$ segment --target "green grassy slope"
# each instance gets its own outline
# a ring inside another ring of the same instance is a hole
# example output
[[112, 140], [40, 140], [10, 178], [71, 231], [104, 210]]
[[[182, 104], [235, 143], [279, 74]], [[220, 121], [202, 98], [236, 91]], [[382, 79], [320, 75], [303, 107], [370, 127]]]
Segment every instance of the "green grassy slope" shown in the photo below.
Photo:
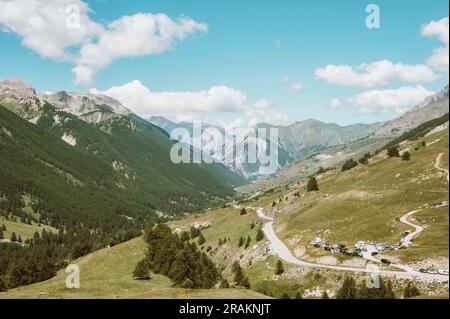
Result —
[[[249, 184], [241, 186], [237, 188], [238, 192], [243, 193], [253, 193], [259, 191], [263, 192], [272, 189], [277, 189], [296, 184], [302, 181], [310, 175], [317, 171], [320, 166], [327, 167], [333, 167], [342, 165], [348, 158], [355, 157], [357, 158], [368, 152], [373, 152], [387, 143], [391, 139], [386, 137], [378, 138], [371, 137], [362, 139], [347, 145], [340, 145], [324, 149], [307, 158], [292, 164], [284, 168], [274, 176]], [[320, 157], [327, 159], [319, 160]]]
[[132, 273], [137, 262], [143, 257], [146, 247], [142, 239], [138, 238], [111, 248], [100, 250], [73, 262], [80, 267], [80, 289], [71, 290], [65, 287], [66, 274], [62, 269], [57, 276], [47, 281], [11, 290], [7, 292], [0, 293], [0, 299], [13, 298], [86, 298], [182, 298], [188, 299], [201, 298], [265, 298], [263, 295], [250, 291], [234, 289], [190, 290], [186, 289], [172, 288], [170, 280], [163, 276], [152, 274], [152, 279], [145, 281], [137, 281], [132, 279]]
[[[283, 196], [288, 199], [280, 202], [276, 207], [276, 228], [281, 238], [288, 242], [295, 237], [299, 241], [290, 248], [307, 247], [307, 252], [313, 254], [314, 250], [310, 248], [309, 242], [316, 237], [321, 237], [331, 243], [341, 242], [352, 246], [358, 240], [387, 242], [392, 244], [398, 241], [402, 232], [410, 229], [398, 220], [401, 216], [426, 204], [448, 199], [448, 184], [445, 177], [433, 167], [439, 153], [448, 154], [448, 129], [424, 138], [428, 146], [413, 150], [420, 141], [411, 142], [402, 146], [402, 150], [409, 150], [412, 155], [411, 161], [406, 162], [398, 158], [386, 158], [383, 153], [375, 157], [369, 165], [361, 165], [347, 172], [331, 171], [319, 177], [319, 192], [306, 193], [304, 184], [277, 194], [279, 198]], [[444, 209], [425, 209], [416, 216], [429, 227], [418, 238], [415, 245], [410, 249], [395, 254], [406, 261], [416, 260], [427, 257], [448, 257], [448, 207]], [[252, 205], [266, 205], [266, 209], [270, 209], [268, 203], [261, 200]], [[299, 192], [297, 196], [293, 196], [294, 192]]]

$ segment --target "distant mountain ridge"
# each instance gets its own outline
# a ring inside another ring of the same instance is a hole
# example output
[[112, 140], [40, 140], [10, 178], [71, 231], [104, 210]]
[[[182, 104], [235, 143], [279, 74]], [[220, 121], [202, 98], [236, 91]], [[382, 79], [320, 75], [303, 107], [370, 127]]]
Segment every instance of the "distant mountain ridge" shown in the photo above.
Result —
[[389, 122], [374, 132], [374, 136], [378, 137], [387, 136], [398, 136], [405, 132], [414, 128], [423, 123], [442, 116], [449, 112], [449, 87], [447, 84], [442, 90], [429, 97], [409, 111], [397, 118]]
[[[0, 129], [10, 133], [11, 137], [7, 134], [0, 142], [0, 146], [10, 150], [2, 153], [3, 169], [2, 173], [12, 182], [16, 179], [15, 175], [27, 170], [22, 165], [24, 161], [35, 168], [36, 173], [51, 176], [50, 172], [58, 172], [60, 180], [54, 175], [48, 186], [41, 185], [46, 195], [57, 199], [61, 194], [52, 186], [61, 183], [65, 185], [69, 176], [78, 176], [76, 185], [91, 185], [85, 188], [67, 184], [67, 193], [74, 192], [73, 196], [80, 199], [90, 197], [83, 192], [95, 190], [97, 184], [99, 196], [104, 192], [115, 195], [110, 204], [104, 204], [105, 209], [115, 202], [125, 216], [140, 217], [158, 214], [162, 216], [177, 215], [197, 211], [221, 202], [234, 194], [233, 188], [244, 183], [244, 179], [220, 164], [191, 164], [179, 165], [172, 163], [169, 155], [173, 143], [164, 130], [140, 118], [128, 110], [119, 102], [104, 95], [60, 92], [53, 94], [38, 92], [22, 79], [0, 80], [0, 107], [3, 124]], [[22, 153], [23, 143], [28, 140], [32, 140], [36, 147], [30, 149], [29, 153], [24, 153], [22, 161], [13, 160], [14, 153]], [[70, 158], [75, 162], [83, 159], [92, 163], [83, 168], [66, 161]], [[26, 183], [40, 184], [39, 178], [30, 173]], [[43, 143], [52, 143], [51, 152], [40, 153], [45, 148]], [[95, 174], [95, 168], [102, 172], [101, 179]], [[61, 159], [60, 152], [72, 154]], [[26, 120], [34, 125], [25, 125], [19, 122]], [[8, 115], [8, 111], [17, 114], [20, 118]], [[3, 181], [0, 181], [0, 195], [3, 185]], [[44, 134], [40, 140], [35, 137]], [[23, 140], [14, 137], [23, 136]], [[124, 198], [119, 194], [127, 194]], [[22, 131], [26, 127], [27, 133]], [[12, 127], [12, 123], [18, 123]]]
[[[342, 126], [311, 119], [294, 123], [288, 126], [277, 126], [265, 123], [258, 124], [256, 128], [274, 128], [278, 129], [278, 142], [279, 164], [279, 168], [283, 168], [290, 163], [303, 159], [318, 151], [334, 146], [351, 143], [372, 134], [376, 130], [381, 127], [385, 123], [363, 124], [355, 124], [347, 126]], [[245, 164], [225, 164], [229, 168], [251, 180], [258, 179], [266, 177], [263, 168], [258, 164]], [[184, 128], [192, 133], [192, 123], [183, 122], [176, 123], [161, 116], [148, 118], [149, 122], [162, 128], [169, 133], [176, 128]], [[224, 135], [223, 129], [219, 127], [202, 123], [204, 129], [211, 127], [220, 129]], [[252, 141], [258, 145], [267, 147], [267, 141]], [[236, 157], [243, 157], [245, 154], [237, 154]]]

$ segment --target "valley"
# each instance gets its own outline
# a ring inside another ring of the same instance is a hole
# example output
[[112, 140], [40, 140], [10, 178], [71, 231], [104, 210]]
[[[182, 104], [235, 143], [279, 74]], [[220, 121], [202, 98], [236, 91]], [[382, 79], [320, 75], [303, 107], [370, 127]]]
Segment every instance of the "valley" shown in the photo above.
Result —
[[[448, 199], [448, 112], [442, 116], [442, 100], [448, 97], [448, 87], [417, 109], [440, 115], [428, 121], [418, 121], [413, 128], [396, 124], [395, 134], [377, 134], [378, 130], [386, 130], [384, 123], [348, 129], [353, 134], [328, 143], [301, 141], [296, 147], [286, 137], [279, 143], [288, 149], [290, 159], [275, 175], [249, 183], [249, 176], [222, 163], [174, 165], [167, 156], [172, 145], [167, 132], [131, 113], [118, 102], [102, 96], [60, 92], [50, 96], [41, 95], [21, 80], [0, 82], [0, 130], [1, 168], [0, 227], [4, 224], [0, 246], [6, 253], [0, 259], [0, 298], [238, 298], [308, 298], [337, 297], [344, 280], [350, 276], [361, 284], [375, 267], [399, 298], [412, 282], [422, 297], [439, 298], [448, 294]], [[149, 262], [151, 243], [145, 241], [149, 232], [162, 222], [170, 228], [172, 242], [167, 248], [183, 251], [171, 257], [159, 251], [155, 261]], [[192, 281], [179, 281], [181, 274], [199, 279], [179, 261], [196, 262], [192, 256], [201, 256], [202, 262], [217, 269], [217, 277], [204, 273], [214, 284], [211, 289], [195, 287]], [[347, 128], [312, 121], [294, 124], [309, 135], [322, 130], [332, 135]], [[79, 265], [81, 273], [81, 288], [72, 290], [65, 287], [65, 267], [69, 264]], [[134, 278], [137, 266], [143, 262], [150, 276], [144, 280]], [[164, 270], [152, 271], [155, 262], [169, 266]], [[311, 179], [315, 180], [316, 189], [308, 189]], [[41, 261], [37, 255], [51, 256]], [[317, 137], [328, 140], [327, 134]]]

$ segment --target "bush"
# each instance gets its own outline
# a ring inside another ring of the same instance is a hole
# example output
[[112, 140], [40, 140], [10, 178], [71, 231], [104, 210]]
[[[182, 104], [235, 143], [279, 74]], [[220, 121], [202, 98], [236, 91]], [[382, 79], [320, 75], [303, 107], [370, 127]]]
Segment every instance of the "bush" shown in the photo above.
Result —
[[247, 210], [243, 207], [240, 212], [240, 215], [246, 215], [247, 214]]

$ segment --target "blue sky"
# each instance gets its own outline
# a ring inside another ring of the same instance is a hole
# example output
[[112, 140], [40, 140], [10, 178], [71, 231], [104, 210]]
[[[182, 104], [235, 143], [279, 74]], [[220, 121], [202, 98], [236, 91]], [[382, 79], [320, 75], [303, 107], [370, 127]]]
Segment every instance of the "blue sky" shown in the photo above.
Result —
[[[365, 10], [370, 1], [261, 1], [250, 0], [204, 1], [200, 0], [178, 1], [119, 1], [98, 1], [83, 1], [90, 6], [89, 18], [96, 23], [106, 26], [112, 21], [140, 13], [163, 13], [175, 21], [180, 16], [188, 17], [197, 23], [206, 24], [208, 29], [190, 33], [158, 54], [149, 53], [136, 57], [123, 55], [96, 71], [88, 85], [76, 85], [72, 71], [76, 63], [72, 60], [49, 57], [33, 47], [23, 43], [27, 30], [21, 27], [28, 21], [8, 19], [0, 15], [0, 26], [10, 32], [0, 32], [0, 79], [17, 76], [23, 78], [41, 91], [87, 91], [93, 88], [112, 95], [136, 112], [146, 116], [154, 114], [157, 107], [161, 108], [161, 114], [176, 118], [174, 111], [164, 111], [166, 103], [181, 102], [186, 96], [177, 92], [188, 92], [205, 92], [216, 86], [226, 87], [245, 94], [246, 98], [238, 102], [234, 113], [218, 102], [218, 106], [205, 101], [205, 107], [191, 112], [188, 108], [184, 118], [196, 117], [229, 122], [239, 118], [246, 122], [251, 117], [261, 120], [279, 119], [276, 114], [281, 115], [284, 123], [311, 118], [342, 124], [382, 121], [395, 117], [408, 108], [404, 105], [380, 106], [369, 97], [387, 94], [396, 95], [399, 88], [411, 88], [416, 91], [401, 91], [418, 99], [424, 94], [438, 90], [448, 83], [448, 63], [446, 71], [427, 62], [437, 48], [448, 49], [448, 30], [446, 45], [436, 33], [425, 37], [420, 31], [432, 21], [438, 21], [448, 16], [448, 1], [373, 1], [380, 7], [381, 29], [368, 29], [365, 24], [367, 14]], [[337, 84], [315, 75], [316, 70], [328, 65], [356, 67], [364, 63], [371, 63], [386, 60], [396, 64], [427, 67], [434, 75], [420, 73], [412, 80], [404, 80], [401, 75], [390, 75], [388, 81], [362, 86]], [[136, 91], [110, 90], [111, 87], [119, 87], [137, 80], [151, 92], [172, 92], [173, 94], [146, 96], [145, 102], [151, 105], [156, 98], [155, 107], [133, 104], [129, 95]], [[262, 107], [254, 114], [250, 111], [261, 99], [271, 105]], [[77, 52], [81, 44], [66, 48], [67, 52]], [[375, 105], [365, 108], [361, 105], [367, 100]], [[0, 0], [0, 8], [9, 0]], [[358, 96], [370, 91], [372, 95]], [[329, 106], [334, 98], [335, 108]], [[20, 10], [19, 4], [14, 10]]]

